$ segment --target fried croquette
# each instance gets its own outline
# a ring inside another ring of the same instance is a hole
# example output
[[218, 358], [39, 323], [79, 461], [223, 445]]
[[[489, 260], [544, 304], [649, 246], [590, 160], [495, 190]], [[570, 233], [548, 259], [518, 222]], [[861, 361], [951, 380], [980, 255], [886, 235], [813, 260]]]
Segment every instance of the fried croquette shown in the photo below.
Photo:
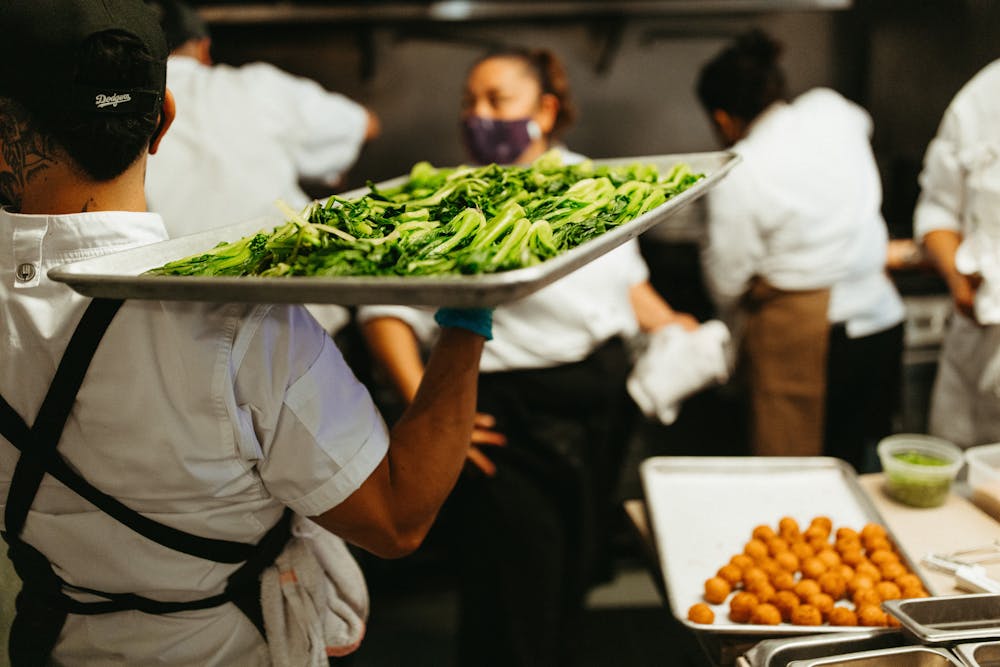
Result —
[[833, 608], [828, 615], [828, 622], [834, 626], [858, 626], [858, 620], [856, 612], [850, 608], [837, 606]]
[[790, 551], [801, 561], [814, 556], [814, 550], [806, 542], [794, 542], [790, 544]]
[[785, 551], [776, 555], [775, 560], [780, 567], [787, 572], [792, 573], [796, 572], [799, 568], [800, 562], [798, 557], [792, 551]]
[[856, 609], [868, 605], [880, 606], [882, 600], [877, 591], [873, 588], [864, 588], [857, 591], [852, 597], [852, 601], [854, 604]]
[[817, 626], [822, 624], [822, 615], [820, 611], [811, 605], [805, 604], [801, 604], [792, 611], [791, 616], [791, 622], [796, 625], [809, 626]]
[[895, 583], [887, 581], [882, 581], [875, 585], [874, 589], [881, 599], [882, 601], [900, 599], [902, 595], [900, 588]]
[[860, 626], [873, 627], [886, 626], [886, 614], [882, 609], [877, 606], [871, 605], [866, 605], [861, 607], [857, 611], [858, 619]]
[[880, 571], [884, 581], [894, 581], [908, 572], [907, 568], [902, 563], [889, 561], [880, 566]]
[[789, 544], [788, 541], [780, 537], [774, 537], [766, 542], [769, 552], [772, 557], [777, 557], [780, 553], [787, 552], [789, 548]]
[[848, 593], [853, 596], [861, 589], [869, 588], [873, 588], [876, 582], [869, 576], [861, 574], [856, 574], [852, 579], [848, 581], [847, 586]]
[[752, 538], [758, 539], [765, 543], [769, 540], [778, 536], [771, 526], [761, 524], [755, 527], [752, 532]]
[[713, 610], [706, 603], [697, 603], [692, 605], [688, 612], [688, 619], [695, 623], [704, 624], [712, 624], [714, 621], [715, 615]]
[[711, 604], [720, 604], [725, 601], [732, 589], [731, 585], [726, 579], [716, 576], [705, 581], [704, 588], [704, 599]]
[[827, 571], [828, 567], [822, 560], [815, 556], [813, 556], [802, 561], [800, 566], [803, 577], [810, 579], [818, 579], [821, 575]]
[[758, 563], [762, 559], [768, 557], [768, 549], [766, 544], [761, 540], [754, 538], [747, 542], [744, 548], [744, 553]]
[[835, 600], [842, 598], [845, 594], [847, 589], [847, 582], [840, 573], [830, 570], [819, 577], [818, 582], [823, 593], [830, 595]]
[[789, 591], [793, 590], [797, 582], [793, 573], [789, 572], [780, 572], [770, 579], [772, 586], [778, 591]]
[[748, 621], [753, 610], [759, 603], [758, 598], [752, 593], [742, 591], [735, 594], [730, 601], [730, 610], [729, 617], [733, 622], [744, 623]]
[[798, 539], [801, 533], [798, 522], [792, 517], [787, 516], [781, 518], [779, 521], [779, 531], [780, 536], [790, 541]]
[[824, 593], [817, 593], [809, 596], [806, 601], [807, 605], [814, 607], [820, 611], [821, 615], [825, 618], [834, 607], [834, 600], [831, 596]]
[[899, 562], [899, 556], [891, 550], [882, 549], [872, 552], [867, 558], [874, 564], [879, 567], [888, 562]]
[[793, 590], [798, 597], [804, 602], [812, 595], [823, 592], [822, 591], [817, 581], [810, 579], [803, 579], [796, 584]]
[[826, 565], [828, 570], [841, 564], [842, 560], [839, 554], [831, 548], [827, 548], [817, 552], [815, 557], [822, 561]]
[[782, 619], [780, 612], [774, 604], [763, 603], [755, 607], [751, 614], [750, 623], [758, 625], [778, 625]]
[[758, 567], [751, 567], [743, 571], [742, 582], [745, 589], [750, 590], [760, 585], [769, 583], [769, 575], [762, 569]]
[[873, 583], [878, 583], [882, 578], [881, 572], [879, 568], [869, 562], [863, 562], [856, 566], [855, 567], [856, 576], [866, 576], [872, 579]]
[[742, 570], [738, 567], [732, 564], [728, 564], [723, 566], [717, 571], [716, 576], [728, 582], [732, 586], [734, 586], [742, 581]]
[[794, 592], [787, 590], [781, 590], [776, 593], [775, 598], [772, 603], [778, 609], [781, 614], [782, 619], [786, 622], [790, 621], [793, 610], [800, 605], [800, 601], [798, 597]]

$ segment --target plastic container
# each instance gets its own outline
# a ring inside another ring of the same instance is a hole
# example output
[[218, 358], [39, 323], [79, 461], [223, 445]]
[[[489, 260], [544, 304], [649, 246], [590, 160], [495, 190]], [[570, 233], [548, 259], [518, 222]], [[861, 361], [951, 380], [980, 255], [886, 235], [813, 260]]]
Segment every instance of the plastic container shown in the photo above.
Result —
[[949, 494], [952, 482], [964, 463], [963, 451], [946, 440], [922, 434], [896, 434], [883, 439], [878, 446], [878, 452], [885, 475], [887, 493], [901, 503], [916, 507], [934, 507], [943, 504]]
[[965, 458], [968, 465], [968, 484], [972, 491], [972, 500], [981, 509], [1000, 521], [1000, 443], [973, 447], [965, 450]]

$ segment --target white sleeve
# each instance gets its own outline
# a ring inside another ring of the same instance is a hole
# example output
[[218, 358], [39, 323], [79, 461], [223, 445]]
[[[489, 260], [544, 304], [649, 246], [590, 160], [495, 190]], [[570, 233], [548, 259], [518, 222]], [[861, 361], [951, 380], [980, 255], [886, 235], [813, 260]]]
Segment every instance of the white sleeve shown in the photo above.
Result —
[[301, 175], [310, 178], [332, 180], [348, 169], [357, 159], [365, 137], [368, 121], [368, 113], [364, 107], [340, 94], [328, 91], [314, 81], [289, 74], [265, 63], [255, 63], [240, 68], [257, 92], [262, 111], [273, 121], [283, 137]]
[[919, 240], [931, 231], [938, 230], [960, 231], [965, 194], [965, 174], [959, 158], [960, 146], [958, 119], [951, 108], [946, 112], [937, 134], [929, 145], [925, 155], [923, 169], [919, 177], [921, 192], [914, 214], [914, 237]]
[[361, 325], [377, 318], [394, 318], [400, 320], [410, 326], [418, 340], [424, 345], [431, 345], [436, 339], [439, 331], [439, 327], [433, 317], [433, 309], [424, 307], [414, 307], [398, 305], [366, 305], [358, 308], [357, 318]]
[[234, 350], [242, 350], [234, 361], [236, 399], [244, 438], [253, 438], [259, 446], [257, 458], [253, 462], [267, 490], [284, 504], [304, 516], [316, 516], [339, 504], [360, 487], [388, 452], [388, 430], [366, 389], [355, 377], [330, 337], [301, 306], [275, 306], [247, 332], [241, 332]]
[[732, 308], [748, 287], [750, 281], [758, 270], [758, 261], [764, 249], [747, 200], [741, 193], [744, 186], [735, 169], [728, 177], [717, 185], [715, 190], [709, 193], [707, 204], [708, 216], [708, 234], [700, 256], [707, 287], [718, 308], [723, 311]]

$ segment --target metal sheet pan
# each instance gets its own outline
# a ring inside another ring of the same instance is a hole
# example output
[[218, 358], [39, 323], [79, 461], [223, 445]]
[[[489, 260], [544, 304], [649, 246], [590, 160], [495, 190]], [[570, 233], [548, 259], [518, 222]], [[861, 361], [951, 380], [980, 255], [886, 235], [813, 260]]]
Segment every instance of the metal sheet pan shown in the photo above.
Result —
[[[717, 636], [729, 639], [740, 636], [773, 637], [872, 630], [864, 627], [796, 626], [785, 622], [773, 627], [729, 622], [727, 604], [713, 606], [716, 622], [707, 626], [687, 621], [687, 611], [694, 603], [703, 602], [703, 584], [734, 554], [741, 552], [756, 524], [776, 525], [781, 517], [789, 515], [805, 526], [814, 516], [825, 515], [831, 518], [834, 527], [846, 526], [858, 529], [870, 522], [885, 524], [875, 506], [863, 491], [852, 468], [840, 459], [821, 457], [656, 457], [645, 460], [640, 470], [652, 530], [671, 609], [677, 619], [702, 637]], [[889, 530], [889, 536], [910, 569], [915, 570], [914, 563]]]
[[929, 644], [964, 642], [991, 639], [1000, 639], [1000, 594], [974, 594], [952, 596], [885, 601], [882, 605], [885, 610], [898, 618], [904, 628], [920, 641]]
[[[704, 173], [705, 177], [687, 190], [638, 218], [536, 266], [488, 275], [415, 277], [287, 277], [283, 278], [175, 276], [142, 276], [143, 272], [174, 260], [200, 252], [222, 241], [231, 241], [262, 229], [260, 221], [250, 221], [54, 268], [47, 273], [51, 279], [66, 283], [81, 294], [94, 297], [202, 301], [277, 303], [397, 304], [460, 307], [494, 306], [524, 297], [592, 261], [667, 219], [703, 195], [735, 166], [740, 158], [731, 152], [700, 153], [619, 158], [593, 161], [598, 164], [654, 163], [663, 171], [680, 162], [687, 162], [694, 171]], [[383, 187], [392, 187], [406, 179], [402, 177], [378, 184]], [[364, 188], [343, 195], [347, 197], [359, 196], [368, 191]]]
[[982, 642], [962, 644], [957, 645], [954, 649], [957, 655], [971, 667], [1000, 667], [1000, 641], [992, 641], [990, 642]]
[[908, 647], [891, 648], [805, 660], [796, 660], [788, 663], [788, 667], [949, 667], [953, 666], [962, 667], [962, 663], [950, 652], [942, 649], [923, 646], [906, 646]]

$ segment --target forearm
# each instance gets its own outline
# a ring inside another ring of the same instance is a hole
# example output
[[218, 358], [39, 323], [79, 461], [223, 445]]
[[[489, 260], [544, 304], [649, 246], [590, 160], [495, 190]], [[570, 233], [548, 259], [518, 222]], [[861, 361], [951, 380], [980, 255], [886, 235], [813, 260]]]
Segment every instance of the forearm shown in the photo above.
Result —
[[441, 340], [432, 353], [413, 401], [391, 432], [389, 463], [394, 503], [394, 512], [400, 525], [420, 533], [422, 539], [454, 485], [465, 461], [472, 433], [477, 399], [478, 365], [484, 342], [482, 338], [462, 329], [447, 328], [442, 330]]
[[379, 317], [366, 322], [363, 327], [363, 334], [374, 359], [386, 372], [394, 388], [406, 403], [412, 403], [425, 371], [418, 340], [411, 327], [405, 322], [394, 317]]
[[321, 525], [346, 539], [383, 557], [398, 557], [413, 551], [425, 537], [441, 506], [453, 487], [464, 464], [473, 428], [479, 361], [484, 341], [482, 337], [462, 329], [444, 328], [411, 403], [391, 432], [388, 454], [358, 490], [342, 503], [316, 519]]
[[935, 230], [926, 234], [922, 239], [922, 243], [929, 259], [936, 269], [949, 285], [960, 275], [955, 265], [955, 258], [956, 252], [963, 238], [959, 232], [951, 230]]
[[629, 290], [629, 299], [636, 317], [640, 329], [644, 332], [652, 332], [674, 321], [676, 313], [669, 305], [655, 290], [649, 282], [645, 281], [631, 286]]

